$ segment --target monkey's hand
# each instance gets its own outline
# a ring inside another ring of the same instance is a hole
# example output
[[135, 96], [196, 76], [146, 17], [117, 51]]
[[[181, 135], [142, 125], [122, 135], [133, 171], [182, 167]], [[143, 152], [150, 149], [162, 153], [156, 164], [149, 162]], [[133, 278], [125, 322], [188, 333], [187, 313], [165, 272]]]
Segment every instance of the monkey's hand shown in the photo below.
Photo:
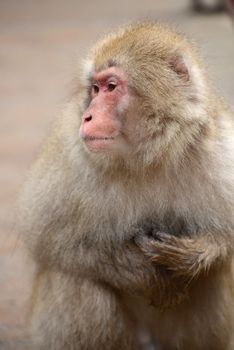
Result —
[[158, 277], [158, 289], [156, 293], [152, 298], [152, 304], [161, 308], [165, 308], [172, 307], [178, 304], [184, 299], [188, 297], [188, 293], [193, 281], [201, 275], [208, 272], [212, 268], [221, 264], [228, 255], [228, 248], [223, 243], [223, 241], [216, 241], [209, 235], [198, 236], [194, 238], [186, 237], [177, 237], [161, 232], [151, 232], [151, 236], [144, 235], [140, 234], [135, 237], [135, 242], [143, 252], [150, 260], [154, 266]]
[[208, 235], [195, 236], [195, 238], [185, 237], [175, 237], [175, 236], [160, 232], [156, 232], [151, 236], [147, 236], [141, 235], [136, 237], [135, 240], [137, 244], [141, 249], [145, 255], [149, 257], [153, 264], [163, 267], [174, 278], [184, 278], [189, 283], [203, 272], [207, 272], [208, 270], [219, 262], [223, 261], [223, 257], [227, 254], [227, 247], [222, 245], [220, 242], [214, 240]]

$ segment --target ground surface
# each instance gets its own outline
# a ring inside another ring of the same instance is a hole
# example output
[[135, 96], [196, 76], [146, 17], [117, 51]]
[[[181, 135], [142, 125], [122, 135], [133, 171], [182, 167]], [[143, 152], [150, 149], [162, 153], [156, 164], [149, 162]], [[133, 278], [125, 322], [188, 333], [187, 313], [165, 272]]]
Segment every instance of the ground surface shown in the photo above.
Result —
[[14, 222], [15, 215], [14, 208], [17, 193], [26, 175], [27, 169], [32, 161], [51, 121], [59, 112], [59, 104], [65, 100], [67, 85], [76, 67], [76, 61], [97, 38], [110, 29], [134, 19], [156, 19], [168, 21], [197, 41], [201, 47], [213, 79], [229, 103], [234, 103], [234, 29], [229, 18], [225, 14], [215, 15], [198, 15], [189, 10], [189, 1], [181, 0], [146, 0], [142, 1], [130, 0], [119, 0], [115, 2], [104, 0], [97, 1], [65, 0], [0, 0], [0, 159], [1, 163], [0, 180], [0, 349], [7, 350], [14, 349], [21, 350], [26, 349], [23, 338], [26, 310], [26, 303], [30, 289], [29, 271], [31, 267], [24, 261], [24, 255]]

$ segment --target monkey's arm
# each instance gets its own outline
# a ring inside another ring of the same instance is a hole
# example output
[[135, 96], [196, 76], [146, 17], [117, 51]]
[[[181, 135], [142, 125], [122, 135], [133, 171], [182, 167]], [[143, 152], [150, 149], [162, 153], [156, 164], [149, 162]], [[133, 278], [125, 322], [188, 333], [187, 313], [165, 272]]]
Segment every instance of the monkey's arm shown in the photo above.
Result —
[[114, 242], [113, 246], [108, 245], [104, 247], [102, 245], [99, 250], [98, 246], [97, 246], [87, 250], [81, 243], [79, 250], [78, 249], [79, 255], [76, 259], [79, 270], [81, 274], [89, 275], [96, 279], [103, 281], [121, 290], [129, 291], [138, 293], [139, 292], [150, 294], [153, 288], [154, 289], [157, 282], [157, 278], [153, 264], [149, 262], [147, 258], [132, 241], [125, 241], [118, 245]]
[[[136, 237], [136, 242], [146, 256], [148, 256], [153, 263], [164, 268], [168, 271], [170, 271], [173, 277], [184, 278], [189, 282], [193, 279], [197, 277], [202, 273], [207, 272], [212, 268], [217, 267], [226, 261], [229, 257], [233, 248], [231, 243], [234, 239], [227, 239], [222, 235], [218, 236], [218, 235], [205, 234], [197, 236], [193, 238], [187, 237], [177, 237], [164, 233], [158, 232], [151, 237], [143, 236], [143, 235]], [[230, 245], [227, 244], [228, 241]]]
[[157, 284], [157, 277], [155, 269], [153, 265], [141, 251], [134, 242], [130, 240], [117, 243], [118, 242], [89, 242], [81, 237], [67, 237], [67, 241], [61, 237], [65, 234], [62, 230], [53, 235], [42, 232], [32, 248], [31, 252], [38, 265], [51, 269], [58, 269], [75, 277], [88, 278], [99, 282], [103, 282], [111, 286], [120, 290], [138, 294], [150, 296], [155, 293], [155, 289]]
[[126, 290], [146, 293], [156, 285], [156, 275], [154, 266], [147, 259], [131, 238], [132, 236], [122, 240], [113, 237], [109, 240], [108, 233], [98, 232], [97, 223], [98, 215], [90, 214], [86, 202], [86, 197], [90, 197], [93, 191], [85, 180], [77, 190], [76, 185], [83, 179], [83, 175], [78, 173], [74, 180], [73, 169], [63, 154], [61, 142], [56, 138], [51, 139], [31, 171], [31, 175], [21, 195], [19, 213], [20, 211], [19, 229], [23, 236], [26, 245], [30, 254], [40, 268], [60, 270], [71, 275], [101, 281], [121, 290]]

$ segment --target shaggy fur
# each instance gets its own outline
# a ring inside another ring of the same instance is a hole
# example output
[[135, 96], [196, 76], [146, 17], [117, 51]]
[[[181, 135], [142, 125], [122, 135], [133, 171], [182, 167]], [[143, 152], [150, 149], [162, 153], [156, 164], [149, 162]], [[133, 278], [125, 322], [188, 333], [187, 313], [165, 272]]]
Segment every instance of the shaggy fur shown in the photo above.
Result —
[[[182, 36], [161, 25], [145, 23], [130, 26], [108, 36], [98, 43], [91, 53], [77, 83], [77, 89], [31, 171], [21, 196], [21, 228], [30, 254], [36, 265], [35, 281], [33, 290], [31, 319], [34, 348], [39, 350], [120, 350], [135, 350], [141, 348], [139, 334], [144, 330], [159, 343], [162, 350], [232, 350], [234, 346], [234, 276], [233, 272], [234, 206], [234, 128], [230, 114], [222, 100], [213, 94], [209, 86], [201, 60], [192, 45]], [[93, 71], [100, 71], [109, 66], [117, 66], [127, 73], [129, 92], [135, 102], [130, 104], [124, 132], [133, 149], [126, 155], [90, 153], [78, 136], [82, 116], [90, 101], [90, 79]]]

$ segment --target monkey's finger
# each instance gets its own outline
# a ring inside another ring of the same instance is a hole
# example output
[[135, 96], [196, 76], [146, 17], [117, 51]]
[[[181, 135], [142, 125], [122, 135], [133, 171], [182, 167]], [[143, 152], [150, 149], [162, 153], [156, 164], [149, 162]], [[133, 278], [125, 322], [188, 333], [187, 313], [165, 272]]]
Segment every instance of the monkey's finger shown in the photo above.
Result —
[[160, 231], [153, 230], [151, 236], [154, 239], [158, 241], [165, 241], [170, 239], [170, 235], [164, 232]]
[[154, 243], [154, 240], [145, 236], [136, 236], [134, 239], [134, 240], [137, 245], [146, 255], [150, 256], [150, 257], [155, 255], [156, 253], [156, 247]]
[[173, 235], [165, 233], [166, 232], [156, 231], [158, 232], [153, 232], [153, 238], [154, 238], [161, 242], [167, 243], [174, 246], [183, 246], [187, 248], [188, 245], [190, 245], [194, 244], [194, 240], [189, 237], [177, 237]]

